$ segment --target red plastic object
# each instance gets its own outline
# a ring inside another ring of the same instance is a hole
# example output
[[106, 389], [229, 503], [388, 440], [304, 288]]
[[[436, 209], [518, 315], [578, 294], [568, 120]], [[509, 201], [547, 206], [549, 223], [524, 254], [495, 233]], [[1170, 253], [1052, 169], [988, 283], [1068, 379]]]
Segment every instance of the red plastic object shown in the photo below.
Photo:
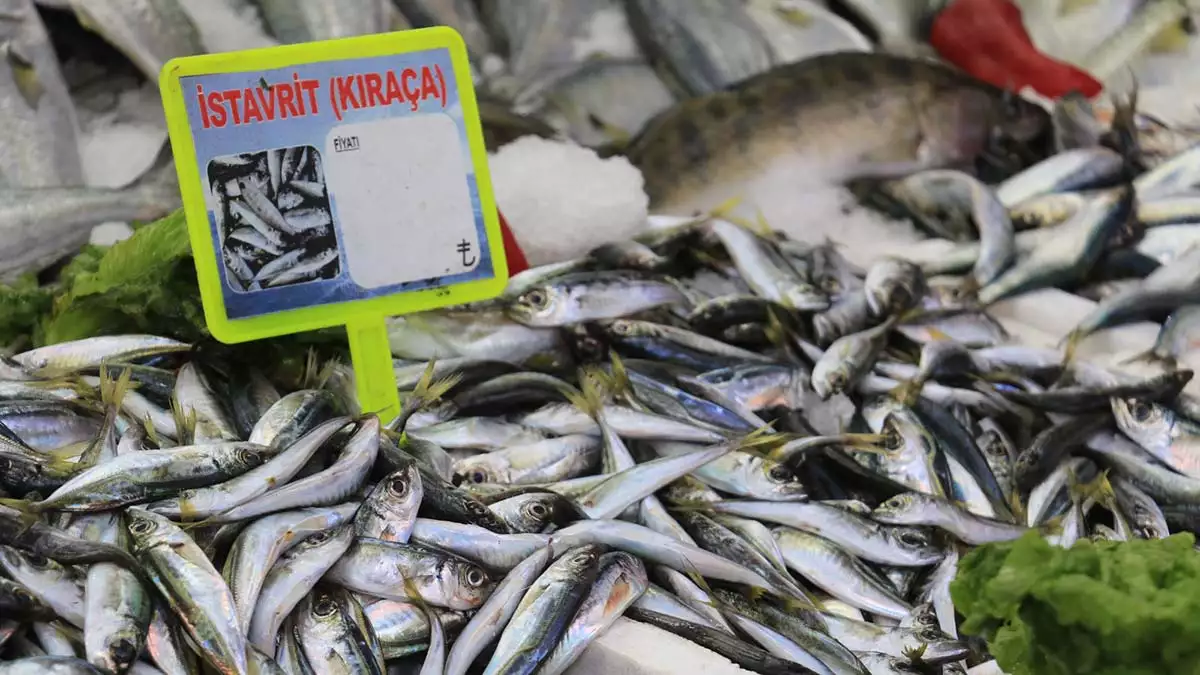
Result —
[[953, 0], [933, 20], [930, 29], [929, 42], [946, 60], [979, 79], [1009, 90], [1018, 91], [1027, 86], [1048, 98], [1056, 98], [1077, 90], [1089, 98], [1099, 95], [1103, 88], [1100, 82], [1086, 72], [1074, 66], [1054, 59], [1037, 50], [1024, 26], [1020, 8], [1009, 0]]
[[498, 212], [504, 248], [510, 276], [522, 272], [530, 267], [522, 250], [502, 214]]

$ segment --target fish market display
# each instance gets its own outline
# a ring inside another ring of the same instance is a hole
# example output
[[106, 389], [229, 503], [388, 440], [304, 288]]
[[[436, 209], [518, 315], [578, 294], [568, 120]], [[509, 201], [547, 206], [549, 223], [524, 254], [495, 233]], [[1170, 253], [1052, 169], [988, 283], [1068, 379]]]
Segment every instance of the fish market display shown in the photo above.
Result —
[[[1063, 547], [1083, 538], [1157, 538], [1195, 529], [1200, 421], [1185, 389], [1194, 373], [1172, 365], [1186, 354], [1194, 302], [1188, 252], [1101, 302], [1059, 350], [1015, 344], [988, 314], [988, 298], [1083, 281], [1100, 260], [1133, 244], [1127, 233], [1154, 199], [1133, 203], [1137, 185], [1164, 183], [1122, 160], [1116, 187], [1100, 188], [1072, 160], [1057, 155], [1008, 180], [1024, 197], [1007, 206], [1001, 188], [950, 171], [918, 172], [875, 188], [955, 240], [962, 253], [938, 259], [940, 278], [900, 252], [859, 270], [830, 242], [801, 242], [718, 214], [662, 219], [637, 240], [601, 247], [584, 258], [524, 271], [497, 300], [393, 319], [389, 329], [403, 411], [389, 420], [361, 412], [332, 362], [316, 386], [287, 384], [266, 364], [240, 364], [171, 339], [135, 334], [91, 338], [19, 352], [5, 359], [0, 391], [0, 605], [5, 609], [1, 668], [55, 667], [70, 672], [190, 672], [198, 663], [217, 672], [382, 672], [393, 667], [440, 673], [562, 673], [621, 617], [665, 629], [760, 673], [953, 673], [988, 658], [982, 646], [964, 639], [948, 590], [959, 559], [973, 547], [1036, 533]], [[278, 250], [256, 275], [305, 245], [295, 212], [314, 208], [320, 156], [304, 148], [233, 158], [218, 168], [231, 220], [225, 239], [240, 250], [249, 237]], [[1150, 311], [1173, 315], [1146, 358], [1167, 365], [1161, 372], [1135, 375], [1075, 358], [1072, 346], [1098, 330]], [[1076, 195], [1080, 212], [1036, 231], [1052, 233], [1037, 249], [1022, 248], [1016, 211], [1049, 195]]]
[[[918, 55], [921, 16], [906, 2], [572, 0], [565, 2], [227, 0], [285, 43], [449, 23], [465, 34], [490, 139], [553, 134], [623, 154], [642, 171], [653, 214], [642, 235], [516, 275], [498, 299], [391, 319], [388, 328], [402, 410], [386, 417], [359, 408], [346, 364], [313, 356], [302, 374], [253, 350], [161, 335], [97, 330], [64, 342], [26, 334], [0, 356], [0, 673], [565, 673], [612, 625], [631, 620], [672, 633], [756, 673], [960, 673], [990, 657], [960, 621], [949, 587], [970, 551], [1031, 535], [1065, 548], [1085, 539], [1156, 539], [1200, 528], [1200, 405], [1189, 391], [1200, 307], [1200, 161], [1194, 137], [1138, 113], [1136, 94], [1116, 98], [1110, 120], [1092, 102], [1069, 98], [1050, 110]], [[0, 153], [0, 276], [42, 272], [46, 284], [100, 221], [156, 219], [177, 207], [177, 188], [165, 163], [124, 189], [83, 187], [73, 97], [46, 28], [74, 16], [149, 78], [168, 58], [205, 51], [182, 0], [9, 0], [0, 10], [10, 75], [0, 111], [10, 133]], [[207, 167], [225, 276], [247, 290], [334, 278], [345, 262], [319, 150], [301, 145], [219, 157]], [[902, 247], [859, 267], [836, 241], [790, 237], [734, 213], [743, 186], [774, 165], [804, 153], [827, 156], [860, 205], [910, 222], [942, 248]], [[1049, 288], [1099, 299], [1055, 348], [1021, 344], [991, 312], [997, 303]], [[1090, 362], [1078, 349], [1096, 333], [1146, 318], [1164, 323], [1135, 365]], [[1112, 71], [1180, 13], [1158, 10], [1088, 57]], [[105, 311], [81, 318], [103, 326]]]

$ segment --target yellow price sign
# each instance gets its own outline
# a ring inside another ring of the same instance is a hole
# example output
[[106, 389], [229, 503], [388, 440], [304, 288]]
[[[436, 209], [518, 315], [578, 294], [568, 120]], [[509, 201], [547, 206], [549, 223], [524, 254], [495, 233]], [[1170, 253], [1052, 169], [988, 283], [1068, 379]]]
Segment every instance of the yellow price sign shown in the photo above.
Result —
[[175, 59], [163, 66], [160, 83], [207, 323], [213, 335], [224, 342], [238, 342], [345, 324], [362, 408], [385, 416], [399, 411], [385, 317], [494, 297], [502, 291], [508, 274], [464, 40], [451, 28], [435, 28]]

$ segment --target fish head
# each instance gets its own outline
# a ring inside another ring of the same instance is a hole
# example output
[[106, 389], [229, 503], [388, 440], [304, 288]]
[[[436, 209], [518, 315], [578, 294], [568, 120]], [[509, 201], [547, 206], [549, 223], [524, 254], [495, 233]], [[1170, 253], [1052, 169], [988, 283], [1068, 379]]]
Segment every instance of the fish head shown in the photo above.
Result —
[[1172, 412], [1166, 406], [1137, 397], [1113, 397], [1111, 401], [1112, 410], [1118, 426], [1120, 430], [1143, 447], [1153, 452], [1171, 446]]
[[822, 400], [827, 400], [833, 395], [842, 393], [850, 383], [850, 376], [849, 365], [846, 359], [841, 356], [840, 351], [831, 347], [821, 359], [815, 364], [811, 382], [813, 390]]
[[449, 609], [466, 610], [477, 608], [482, 605], [496, 584], [481, 566], [462, 559], [447, 559], [446, 563], [439, 572], [446, 590], [446, 597], [442, 599]]
[[555, 325], [557, 315], [561, 313], [562, 308], [566, 301], [565, 294], [562, 289], [551, 285], [543, 285], [528, 289], [509, 304], [507, 310], [510, 317], [517, 321], [526, 325], [535, 326]]
[[938, 547], [931, 533], [927, 529], [912, 527], [898, 526], [884, 529], [884, 534], [892, 544], [922, 558], [929, 564], [936, 562], [944, 556], [944, 551]]
[[585, 578], [597, 570], [601, 557], [606, 553], [606, 547], [598, 544], [588, 544], [570, 549], [561, 555], [551, 566], [545, 574], [562, 579], [576, 580]]
[[35, 620], [51, 621], [58, 617], [56, 612], [42, 600], [25, 588], [14, 583], [6, 588], [0, 590], [3, 594], [4, 603], [12, 607], [18, 615], [25, 616]]
[[921, 657], [923, 662], [933, 664], [948, 663], [961, 660], [970, 655], [971, 651], [970, 646], [965, 641], [953, 639], [938, 628], [927, 627], [914, 632], [915, 636], [920, 639], [924, 648]]
[[483, 455], [461, 458], [455, 462], [453, 472], [452, 481], [455, 485], [492, 483], [499, 482], [504, 483], [508, 482], [502, 474], [494, 465], [499, 456]]
[[278, 454], [279, 450], [264, 446], [257, 446], [247, 443], [238, 443], [214, 451], [214, 459], [216, 463], [232, 475], [241, 475], [259, 466], [272, 456]]
[[118, 673], [128, 671], [140, 655], [143, 639], [139, 634], [139, 627], [136, 622], [131, 625], [126, 624], [114, 632], [105, 636], [104, 649], [100, 650], [95, 650], [88, 656], [99, 661], [93, 663], [101, 668], [106, 672]]
[[908, 492], [896, 495], [881, 503], [872, 513], [872, 518], [884, 524], [911, 525], [917, 524], [920, 519], [919, 513], [922, 509], [925, 501], [920, 493]]
[[131, 547], [135, 553], [145, 550], [162, 543], [172, 544], [179, 540], [186, 540], [188, 536], [166, 518], [156, 513], [140, 508], [132, 507], [125, 510], [123, 517], [126, 531], [130, 534]]
[[783, 289], [782, 296], [785, 305], [802, 312], [822, 312], [830, 307], [830, 297], [814, 284], [799, 282], [794, 282], [789, 284]]
[[758, 464], [757, 470], [749, 472], [750, 480], [758, 485], [749, 486], [751, 490], [773, 500], [784, 501], [797, 501], [807, 499], [808, 494], [806, 489], [797, 476], [786, 464], [763, 458]]
[[921, 156], [928, 163], [946, 165], [983, 159], [987, 167], [997, 170], [1003, 175], [1014, 173], [1048, 156], [1053, 150], [1053, 129], [1049, 112], [1038, 105], [1009, 92], [990, 88], [957, 87], [947, 90], [940, 90], [921, 116], [923, 140]]
[[420, 504], [423, 493], [419, 470], [415, 462], [386, 476], [375, 488], [370, 498], [377, 504], [381, 511], [395, 518], [401, 518], [408, 514], [415, 514], [417, 508]]

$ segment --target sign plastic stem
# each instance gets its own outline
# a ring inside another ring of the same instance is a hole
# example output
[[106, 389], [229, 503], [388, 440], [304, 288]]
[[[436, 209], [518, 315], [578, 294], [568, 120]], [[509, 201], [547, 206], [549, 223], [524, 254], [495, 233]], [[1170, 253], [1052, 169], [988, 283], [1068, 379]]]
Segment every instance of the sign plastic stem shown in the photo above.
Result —
[[386, 326], [385, 317], [367, 317], [353, 320], [346, 324], [351, 358], [355, 374], [356, 388], [361, 410], [365, 413], [376, 413], [381, 420], [390, 420], [400, 413], [400, 404]]

